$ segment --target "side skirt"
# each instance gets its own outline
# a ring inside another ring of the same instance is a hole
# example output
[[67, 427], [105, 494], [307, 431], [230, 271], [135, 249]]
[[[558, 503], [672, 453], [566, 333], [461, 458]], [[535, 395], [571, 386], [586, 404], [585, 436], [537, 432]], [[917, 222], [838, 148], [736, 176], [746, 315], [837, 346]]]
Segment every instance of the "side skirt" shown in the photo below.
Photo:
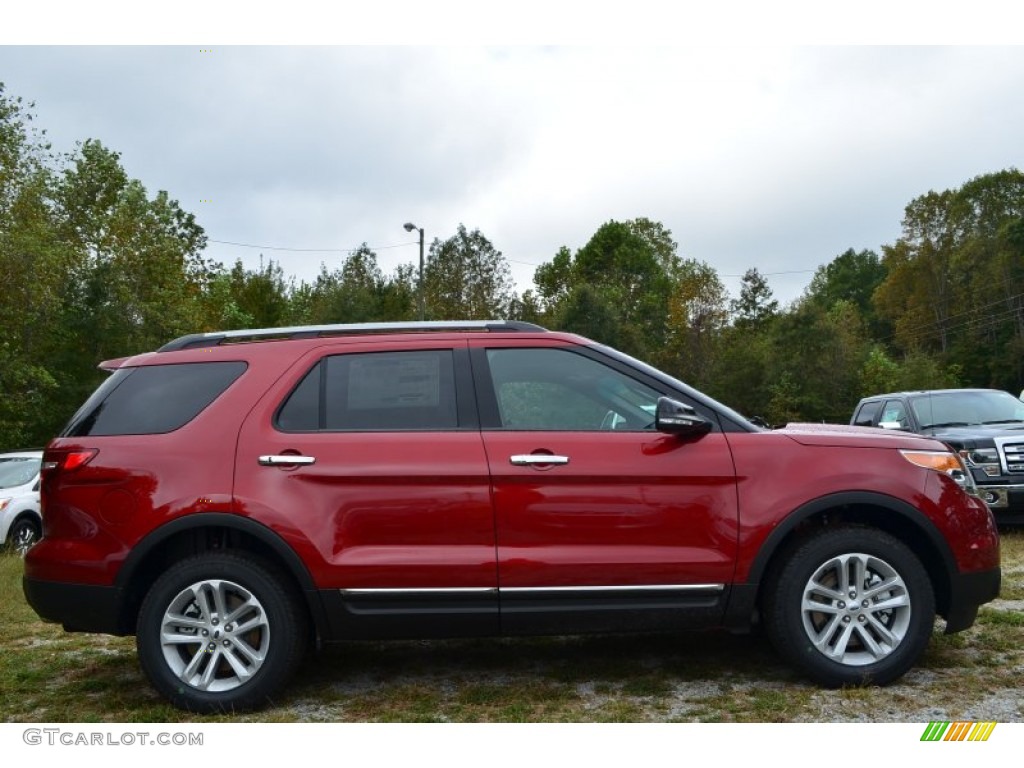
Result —
[[730, 590], [723, 584], [677, 585], [579, 587], [442, 589], [363, 589], [321, 590], [321, 595], [328, 617], [329, 635], [324, 641], [387, 639], [425, 639], [511, 635], [553, 635], [616, 632], [674, 631], [721, 626]]
[[500, 635], [499, 609], [497, 589], [489, 588], [467, 589], [362, 589], [322, 590], [321, 595], [328, 618], [331, 636], [323, 638], [326, 642], [352, 640], [397, 639], [433, 639]]
[[720, 625], [728, 591], [724, 585], [662, 585], [638, 587], [578, 587], [501, 589], [501, 633], [508, 635], [534, 635], [621, 632], [669, 631], [707, 628]]

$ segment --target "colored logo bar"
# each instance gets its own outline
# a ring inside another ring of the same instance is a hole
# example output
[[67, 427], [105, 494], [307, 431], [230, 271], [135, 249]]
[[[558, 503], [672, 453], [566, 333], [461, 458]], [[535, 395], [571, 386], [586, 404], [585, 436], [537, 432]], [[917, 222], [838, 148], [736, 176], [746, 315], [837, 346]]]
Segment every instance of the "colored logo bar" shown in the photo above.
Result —
[[920, 741], [987, 741], [992, 732], [997, 724], [996, 722], [966, 722], [962, 721], [952, 722], [935, 721], [929, 723], [921, 737]]

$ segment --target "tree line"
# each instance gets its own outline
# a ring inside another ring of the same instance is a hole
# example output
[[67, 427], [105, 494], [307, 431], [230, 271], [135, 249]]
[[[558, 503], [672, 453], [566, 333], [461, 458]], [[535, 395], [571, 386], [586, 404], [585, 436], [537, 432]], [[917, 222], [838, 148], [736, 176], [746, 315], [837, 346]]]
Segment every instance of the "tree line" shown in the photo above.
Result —
[[[988, 386], [1018, 392], [1024, 380], [1024, 174], [1013, 168], [973, 178], [956, 189], [923, 194], [906, 205], [900, 238], [880, 251], [849, 249], [820, 265], [800, 298], [783, 308], [756, 267], [746, 271], [737, 296], [730, 296], [713, 265], [682, 256], [670, 230], [649, 218], [603, 222], [581, 248], [561, 247], [535, 271], [532, 287], [517, 293], [506, 258], [482, 232], [461, 225], [448, 239], [434, 238], [426, 255], [422, 286], [427, 319], [510, 318], [579, 333], [650, 362], [742, 412], [778, 424], [798, 420], [846, 422], [859, 397], [884, 391], [951, 386]], [[57, 155], [35, 123], [31, 104], [7, 95], [0, 83], [0, 267], [5, 289], [0, 294], [0, 450], [41, 445], [54, 435], [105, 375], [95, 368], [99, 361], [152, 350], [180, 334], [237, 328], [417, 319], [418, 268], [410, 262], [385, 273], [365, 242], [334, 269], [323, 265], [315, 280], [296, 282], [272, 259], [255, 268], [217, 263], [206, 256], [207, 235], [192, 214], [164, 192], [150, 193], [123, 169], [118, 154], [93, 138], [82, 142], [69, 154]]]

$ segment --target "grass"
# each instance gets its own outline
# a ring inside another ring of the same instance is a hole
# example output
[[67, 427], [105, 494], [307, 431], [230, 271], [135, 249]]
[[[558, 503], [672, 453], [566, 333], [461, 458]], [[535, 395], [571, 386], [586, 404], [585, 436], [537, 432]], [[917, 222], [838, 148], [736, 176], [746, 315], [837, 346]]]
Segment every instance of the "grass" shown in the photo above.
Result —
[[70, 634], [38, 620], [21, 593], [22, 560], [10, 555], [0, 556], [0, 718], [10, 722], [231, 722], [243, 721], [332, 722], [668, 722], [817, 722], [923, 722], [933, 720], [1024, 721], [1020, 692], [1024, 687], [1024, 615], [1013, 602], [1024, 596], [1024, 532], [1012, 532], [1003, 538], [1004, 585], [1001, 600], [982, 608], [975, 626], [962, 634], [943, 635], [940, 621], [922, 662], [899, 682], [882, 689], [868, 687], [829, 691], [807, 683], [776, 656], [762, 635], [736, 636], [721, 633], [346, 644], [311, 657], [277, 704], [259, 713], [198, 717], [170, 707], [151, 689], [138, 668], [133, 638]]

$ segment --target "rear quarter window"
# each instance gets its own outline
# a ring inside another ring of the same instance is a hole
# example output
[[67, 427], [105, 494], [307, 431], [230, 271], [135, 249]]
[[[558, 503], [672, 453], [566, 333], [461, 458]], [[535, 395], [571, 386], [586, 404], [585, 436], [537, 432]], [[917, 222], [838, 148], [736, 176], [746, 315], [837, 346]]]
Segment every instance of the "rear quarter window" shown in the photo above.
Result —
[[101, 386], [72, 419], [61, 435], [66, 437], [156, 434], [168, 433], [180, 428], [197, 416], [233, 383], [246, 370], [246, 363], [238, 361], [157, 365], [118, 370]]

